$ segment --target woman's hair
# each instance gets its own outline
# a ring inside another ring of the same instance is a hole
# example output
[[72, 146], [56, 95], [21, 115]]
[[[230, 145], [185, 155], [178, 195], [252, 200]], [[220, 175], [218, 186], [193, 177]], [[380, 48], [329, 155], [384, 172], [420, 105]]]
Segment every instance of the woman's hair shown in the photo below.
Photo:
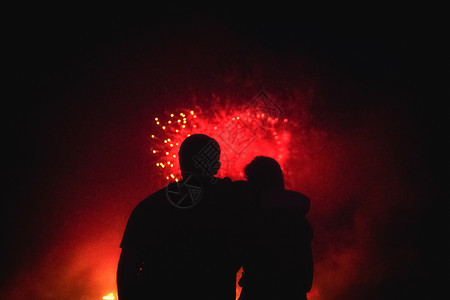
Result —
[[244, 172], [248, 182], [252, 188], [257, 189], [260, 191], [266, 191], [274, 189], [285, 189], [283, 173], [281, 168], [278, 162], [274, 159], [269, 157], [261, 156], [257, 156], [245, 167]]

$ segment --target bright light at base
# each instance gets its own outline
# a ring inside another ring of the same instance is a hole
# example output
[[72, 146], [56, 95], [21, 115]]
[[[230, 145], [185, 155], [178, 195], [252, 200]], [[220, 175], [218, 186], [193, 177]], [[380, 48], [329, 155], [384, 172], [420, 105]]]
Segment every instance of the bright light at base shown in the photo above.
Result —
[[102, 297], [103, 300], [112, 300], [116, 299], [114, 295], [114, 293], [110, 293]]

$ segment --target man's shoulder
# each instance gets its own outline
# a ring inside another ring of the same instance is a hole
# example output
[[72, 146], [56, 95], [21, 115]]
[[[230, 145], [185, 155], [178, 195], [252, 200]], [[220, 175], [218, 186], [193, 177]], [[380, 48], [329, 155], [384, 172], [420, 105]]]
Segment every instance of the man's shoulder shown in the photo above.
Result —
[[247, 189], [248, 186], [247, 181], [241, 180], [235, 180], [237, 181], [232, 181], [232, 184], [234, 188], [241, 189]]
[[246, 181], [242, 180], [238, 180], [230, 182], [230, 188], [233, 192], [238, 194], [241, 195], [246, 196], [248, 192], [248, 185]]
[[237, 180], [233, 181], [229, 178], [225, 178], [223, 183], [224, 189], [224, 194], [227, 198], [227, 203], [231, 208], [241, 209], [247, 205], [248, 199], [247, 182], [242, 180]]
[[233, 188], [244, 187], [247, 185], [246, 181], [242, 180], [232, 180], [232, 179], [228, 177], [223, 177], [225, 178], [215, 178], [216, 181], [214, 182], [220, 184], [228, 188]]
[[136, 211], [144, 210], [153, 209], [160, 207], [163, 207], [167, 205], [167, 201], [166, 192], [167, 187], [164, 187], [154, 192], [138, 203], [134, 209]]
[[246, 181], [240, 180], [232, 180], [228, 177], [224, 177], [226, 178], [218, 178], [216, 184], [218, 183], [225, 190], [230, 193], [243, 193], [247, 190], [247, 185]]
[[157, 236], [159, 227], [167, 215], [168, 210], [164, 207], [168, 206], [166, 197], [165, 196], [165, 188], [156, 191], [138, 203], [134, 208], [128, 220], [127, 226], [122, 240], [121, 247], [136, 245], [140, 247], [144, 245], [148, 241], [148, 237], [152, 236], [154, 238]]

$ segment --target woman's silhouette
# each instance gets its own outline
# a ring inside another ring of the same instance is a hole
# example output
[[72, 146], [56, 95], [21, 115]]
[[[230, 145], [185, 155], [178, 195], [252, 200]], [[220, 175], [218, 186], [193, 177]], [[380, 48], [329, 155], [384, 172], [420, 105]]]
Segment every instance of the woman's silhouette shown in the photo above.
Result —
[[313, 268], [311, 249], [312, 230], [305, 216], [309, 209], [310, 201], [305, 195], [294, 191], [285, 190], [283, 173], [277, 161], [269, 157], [257, 156], [245, 169], [249, 193], [250, 207], [248, 214], [248, 228], [243, 229], [246, 241], [243, 246], [244, 250], [243, 265], [244, 272], [239, 284], [242, 288], [240, 300], [289, 299], [306, 299], [306, 294], [312, 286]]

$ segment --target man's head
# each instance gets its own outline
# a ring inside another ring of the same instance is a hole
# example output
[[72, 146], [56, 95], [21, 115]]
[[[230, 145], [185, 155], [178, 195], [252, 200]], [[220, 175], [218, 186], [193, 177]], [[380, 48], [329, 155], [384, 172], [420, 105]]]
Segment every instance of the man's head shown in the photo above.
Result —
[[180, 147], [179, 153], [178, 154], [180, 167], [182, 174], [191, 173], [207, 177], [216, 175], [220, 167], [220, 146], [216, 140], [204, 134], [193, 134], [184, 140]]
[[282, 170], [278, 162], [274, 159], [269, 157], [261, 156], [257, 156], [246, 166], [244, 170], [247, 181], [252, 189], [259, 190], [257, 191], [263, 192], [271, 190], [282, 190], [285, 188], [284, 183], [284, 179]]

